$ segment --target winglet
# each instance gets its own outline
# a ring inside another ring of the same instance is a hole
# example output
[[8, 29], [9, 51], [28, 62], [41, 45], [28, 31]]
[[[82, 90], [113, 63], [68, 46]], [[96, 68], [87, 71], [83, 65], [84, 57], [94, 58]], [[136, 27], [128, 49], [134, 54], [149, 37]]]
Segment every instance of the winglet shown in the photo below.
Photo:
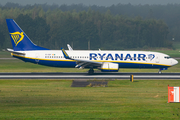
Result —
[[71, 59], [62, 47], [61, 49], [63, 54], [66, 59]]
[[71, 51], [73, 51], [72, 47], [68, 44], [67, 45], [68, 49]]

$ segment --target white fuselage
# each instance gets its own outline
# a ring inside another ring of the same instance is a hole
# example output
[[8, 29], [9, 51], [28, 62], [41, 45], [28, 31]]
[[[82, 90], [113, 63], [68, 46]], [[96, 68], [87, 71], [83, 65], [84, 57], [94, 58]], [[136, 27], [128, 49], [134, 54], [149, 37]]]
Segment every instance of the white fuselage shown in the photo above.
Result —
[[[107, 51], [87, 50], [76, 50], [70, 51], [66, 50], [67, 54], [72, 58], [80, 60], [87, 60], [99, 62], [105, 63], [103, 62], [115, 63], [119, 64], [119, 68], [167, 68], [177, 64], [177, 60], [174, 59], [165, 54], [157, 52], [137, 51]], [[64, 58], [64, 56], [61, 50], [37, 50], [33, 51], [16, 51], [21, 53], [25, 53], [25, 55], [19, 55], [13, 54], [13, 56], [21, 59], [27, 62], [31, 62], [49, 66], [60, 67], [73, 67], [73, 69], [76, 65], [76, 61], [75, 60], [71, 60]]]

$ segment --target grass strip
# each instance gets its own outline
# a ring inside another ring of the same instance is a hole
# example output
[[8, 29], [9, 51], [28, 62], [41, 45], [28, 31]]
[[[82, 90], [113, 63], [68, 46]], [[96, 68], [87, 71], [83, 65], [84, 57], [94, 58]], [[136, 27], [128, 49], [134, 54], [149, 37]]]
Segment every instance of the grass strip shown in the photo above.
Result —
[[70, 87], [72, 81], [46, 80], [0, 80], [0, 118], [12, 120], [13, 119], [78, 119], [139, 119], [156, 119], [160, 120], [169, 119], [180, 119], [180, 108], [179, 103], [167, 103], [168, 99], [168, 93], [167, 85], [174, 86], [180, 86], [180, 82], [177, 80], [137, 80], [132, 83], [128, 80], [114, 81], [109, 81], [108, 87], [94, 87], [74, 88]]

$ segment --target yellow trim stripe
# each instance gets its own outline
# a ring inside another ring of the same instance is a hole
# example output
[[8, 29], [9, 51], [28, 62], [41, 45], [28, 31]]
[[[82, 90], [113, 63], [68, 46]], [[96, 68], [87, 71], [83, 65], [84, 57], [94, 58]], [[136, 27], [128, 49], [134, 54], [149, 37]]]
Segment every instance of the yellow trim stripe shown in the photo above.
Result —
[[[97, 60], [93, 60], [91, 61], [100, 62], [107, 62], [120, 63], [126, 63], [139, 64], [144, 64], [155, 65], [159, 65], [164, 66], [171, 67], [171, 65], [160, 64], [156, 63], [147, 63], [139, 62], [135, 62], [121, 61], [109, 61]], [[57, 60], [49, 59], [35, 58], [20, 56], [12, 53], [13, 56], [21, 57], [22, 58], [35, 59], [41, 60], [54, 61], [65, 61], [74, 62], [77, 60], [59, 60], [55, 59]]]
[[118, 70], [118, 69], [106, 68], [102, 68], [100, 69], [107, 70]]

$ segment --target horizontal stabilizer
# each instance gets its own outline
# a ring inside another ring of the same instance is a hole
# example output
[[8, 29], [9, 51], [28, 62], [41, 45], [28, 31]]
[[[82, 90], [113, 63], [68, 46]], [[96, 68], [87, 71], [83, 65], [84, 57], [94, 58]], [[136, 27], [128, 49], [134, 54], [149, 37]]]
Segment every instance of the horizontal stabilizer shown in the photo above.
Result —
[[7, 48], [7, 51], [13, 53], [13, 54], [22, 55], [24, 56], [25, 54], [26, 53], [14, 51], [15, 50]]

